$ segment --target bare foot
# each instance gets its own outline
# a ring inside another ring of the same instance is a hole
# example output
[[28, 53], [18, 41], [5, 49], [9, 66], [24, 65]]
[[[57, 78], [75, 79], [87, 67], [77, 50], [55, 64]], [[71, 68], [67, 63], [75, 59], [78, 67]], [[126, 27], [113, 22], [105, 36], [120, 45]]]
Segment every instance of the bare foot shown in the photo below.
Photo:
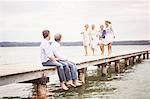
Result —
[[69, 81], [65, 84], [70, 85], [74, 87], [76, 87], [75, 83], [74, 85], [72, 81]]
[[63, 83], [62, 85], [61, 83], [61, 88], [64, 90], [68, 90], [69, 88]]
[[73, 83], [77, 86], [82, 86], [82, 83], [80, 83], [76, 81]]
[[77, 82], [82, 83], [84, 83], [80, 80], [76, 80]]

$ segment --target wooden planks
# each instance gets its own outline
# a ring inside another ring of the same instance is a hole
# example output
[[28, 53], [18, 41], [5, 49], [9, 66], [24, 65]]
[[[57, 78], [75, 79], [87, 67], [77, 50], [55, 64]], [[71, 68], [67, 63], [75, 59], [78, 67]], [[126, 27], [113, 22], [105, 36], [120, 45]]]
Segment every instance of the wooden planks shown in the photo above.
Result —
[[29, 71], [31, 70], [25, 72], [21, 71], [18, 72], [20, 73], [16, 73], [12, 74], [13, 73], [6, 75], [1, 75], [0, 78], [0, 86], [9, 84], [13, 83], [22, 82], [34, 79], [41, 78], [44, 76], [46, 76], [46, 77], [51, 74], [55, 73], [55, 68], [44, 68], [42, 69], [37, 69], [33, 70]]

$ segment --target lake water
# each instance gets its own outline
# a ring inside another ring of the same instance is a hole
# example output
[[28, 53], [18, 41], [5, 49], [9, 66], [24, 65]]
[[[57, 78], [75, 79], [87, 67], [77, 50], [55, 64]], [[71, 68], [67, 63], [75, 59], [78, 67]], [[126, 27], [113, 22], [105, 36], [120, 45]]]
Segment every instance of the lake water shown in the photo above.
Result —
[[[86, 77], [86, 83], [84, 86], [76, 88], [72, 88], [68, 91], [63, 92], [55, 89], [59, 86], [59, 82], [57, 74], [50, 77], [50, 83], [48, 83], [48, 89], [53, 90], [55, 90], [56, 95], [48, 98], [57, 99], [109, 99], [150, 99], [150, 59], [149, 59], [137, 64], [133, 65], [135, 66], [129, 66], [131, 67], [126, 70], [122, 70], [122, 74], [116, 75], [112, 70], [110, 74], [109, 72], [108, 78], [104, 77], [101, 77], [100, 73], [98, 72], [96, 67], [92, 66], [92, 68], [88, 68], [88, 71]], [[4, 66], [9, 69], [9, 66], [25, 66], [29, 65], [32, 66], [37, 65], [35, 66], [41, 65], [39, 56], [39, 48], [37, 47], [2, 47], [4, 48], [0, 48], [0, 66]], [[26, 98], [32, 96], [33, 87], [32, 84], [16, 83], [14, 84], [7, 85], [3, 86], [0, 86], [0, 97], [10, 97], [16, 99], [22, 98]], [[74, 47], [75, 46], [71, 46], [69, 47], [63, 47], [63, 49], [65, 53], [71, 60], [75, 60], [76, 58], [84, 55], [84, 51], [82, 47], [78, 46]], [[119, 52], [119, 53], [123, 53], [130, 50], [131, 51], [135, 51], [145, 49], [150, 49], [150, 46], [113, 46], [113, 50], [112, 53], [115, 54]], [[100, 55], [100, 51], [97, 47], [97, 51], [96, 55]], [[107, 50], [105, 54], [106, 56], [107, 54]]]

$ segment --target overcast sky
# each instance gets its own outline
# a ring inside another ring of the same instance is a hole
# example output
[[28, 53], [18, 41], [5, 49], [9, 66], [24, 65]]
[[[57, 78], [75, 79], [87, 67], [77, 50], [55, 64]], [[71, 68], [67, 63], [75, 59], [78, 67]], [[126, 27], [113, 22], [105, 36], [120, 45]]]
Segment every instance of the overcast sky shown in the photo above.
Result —
[[49, 29], [52, 35], [59, 33], [63, 34], [63, 41], [78, 41], [82, 39], [82, 37], [80, 34], [84, 29], [84, 23], [88, 23], [89, 25], [94, 24], [96, 25], [96, 29], [99, 30], [99, 25], [104, 23], [105, 20], [112, 20], [112, 25], [114, 29], [116, 37], [116, 40], [150, 40], [150, 0], [70, 0], [66, 1], [62, 0], [58, 1], [59, 0], [0, 0], [0, 41], [41, 41], [42, 37], [41, 32], [44, 29]]

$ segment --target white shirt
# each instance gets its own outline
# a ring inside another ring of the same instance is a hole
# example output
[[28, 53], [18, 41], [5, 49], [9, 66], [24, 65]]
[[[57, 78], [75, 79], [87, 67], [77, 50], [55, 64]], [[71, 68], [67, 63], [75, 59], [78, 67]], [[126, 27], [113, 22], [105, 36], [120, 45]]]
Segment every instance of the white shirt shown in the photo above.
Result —
[[40, 52], [41, 62], [44, 63], [42, 62], [47, 62], [49, 60], [48, 56], [49, 57], [53, 56], [52, 49], [51, 51], [50, 45], [48, 41], [44, 39], [41, 43], [40, 46]]
[[106, 28], [106, 37], [105, 38], [108, 43], [113, 42], [114, 38], [114, 34], [111, 26], [110, 26]]
[[51, 44], [52, 53], [53, 51], [54, 56], [60, 59], [61, 60], [66, 60], [66, 58], [61, 48], [60, 43], [59, 43], [55, 41]]
[[98, 34], [96, 30], [91, 30], [90, 33], [91, 40], [95, 40], [96, 39]]
[[85, 42], [89, 42], [90, 31], [84, 31], [83, 34], [83, 39]]

